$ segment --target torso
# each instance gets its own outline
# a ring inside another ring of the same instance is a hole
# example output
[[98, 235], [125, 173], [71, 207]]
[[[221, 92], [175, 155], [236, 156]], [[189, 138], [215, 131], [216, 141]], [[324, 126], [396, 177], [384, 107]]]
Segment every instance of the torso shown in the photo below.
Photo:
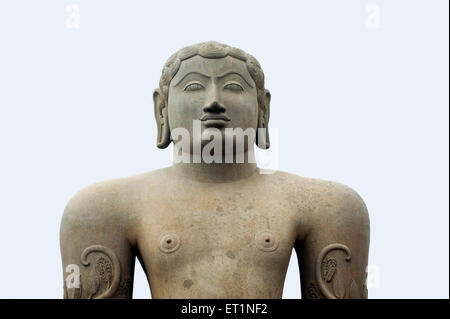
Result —
[[136, 243], [148, 276], [153, 298], [281, 298], [285, 276], [294, 244], [307, 233], [307, 206], [299, 207], [290, 187], [287, 175], [259, 175], [237, 182], [213, 184], [185, 180], [181, 181], [170, 178], [170, 172], [161, 171], [151, 177], [151, 187], [140, 188], [142, 192], [133, 205]]

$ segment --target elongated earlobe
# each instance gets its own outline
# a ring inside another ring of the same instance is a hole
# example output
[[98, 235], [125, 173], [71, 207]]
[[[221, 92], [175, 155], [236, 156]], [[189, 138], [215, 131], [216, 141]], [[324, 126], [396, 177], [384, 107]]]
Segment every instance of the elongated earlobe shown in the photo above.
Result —
[[269, 90], [264, 90], [264, 95], [261, 102], [262, 102], [259, 108], [258, 121], [258, 131], [256, 135], [256, 145], [261, 149], [268, 149], [270, 146], [270, 141], [269, 137], [268, 126], [270, 111], [270, 100], [271, 96]]
[[171, 141], [170, 136], [170, 131], [168, 119], [168, 113], [167, 106], [161, 93], [160, 89], [156, 89], [153, 94], [154, 108], [155, 118], [158, 132], [157, 137], [157, 147], [162, 149], [167, 148]]

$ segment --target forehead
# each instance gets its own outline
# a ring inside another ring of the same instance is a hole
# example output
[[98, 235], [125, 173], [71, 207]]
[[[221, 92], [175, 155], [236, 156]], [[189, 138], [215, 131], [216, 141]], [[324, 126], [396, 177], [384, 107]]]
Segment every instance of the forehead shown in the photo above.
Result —
[[201, 56], [197, 55], [193, 57], [186, 60], [182, 61], [179, 69], [175, 76], [171, 82], [173, 83], [177, 83], [177, 80], [181, 79], [187, 74], [193, 72], [197, 72], [201, 73], [210, 77], [216, 77], [225, 74], [229, 72], [233, 72], [237, 73], [243, 77], [248, 83], [255, 84], [248, 70], [245, 62], [236, 58], [229, 56], [222, 58], [205, 58]]

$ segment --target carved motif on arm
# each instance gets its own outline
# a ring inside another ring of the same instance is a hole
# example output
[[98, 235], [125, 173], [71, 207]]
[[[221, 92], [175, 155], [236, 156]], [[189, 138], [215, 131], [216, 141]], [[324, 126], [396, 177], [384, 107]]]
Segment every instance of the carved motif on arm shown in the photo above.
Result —
[[[309, 286], [308, 293], [311, 298], [317, 298], [324, 297], [330, 299], [343, 299], [346, 295], [346, 288], [341, 276], [335, 276], [338, 266], [337, 261], [333, 258], [326, 259], [326, 257], [332, 250], [343, 250], [346, 254], [345, 260], [349, 262], [352, 257], [350, 249], [346, 245], [335, 243], [327, 246], [322, 249], [319, 254], [316, 261], [315, 276], [316, 274], [316, 281], [318, 285], [318, 288], [313, 284]], [[352, 280], [348, 294], [350, 298], [360, 298], [360, 294], [356, 282]], [[332, 282], [333, 282], [333, 291], [332, 293], [326, 284]]]
[[[127, 295], [131, 282], [130, 278], [123, 278], [121, 283], [121, 268], [120, 263], [115, 253], [110, 248], [100, 245], [92, 245], [83, 250], [81, 257], [81, 264], [86, 267], [91, 266], [91, 261], [88, 260], [88, 256], [93, 253], [98, 253], [103, 254], [95, 259], [89, 274], [82, 287], [80, 277], [80, 288], [75, 288], [77, 293], [67, 293], [67, 289], [65, 286], [65, 298], [73, 298], [77, 299], [82, 297], [90, 299], [104, 299], [114, 297], [117, 293]], [[100, 294], [96, 296], [103, 285], [106, 289]]]

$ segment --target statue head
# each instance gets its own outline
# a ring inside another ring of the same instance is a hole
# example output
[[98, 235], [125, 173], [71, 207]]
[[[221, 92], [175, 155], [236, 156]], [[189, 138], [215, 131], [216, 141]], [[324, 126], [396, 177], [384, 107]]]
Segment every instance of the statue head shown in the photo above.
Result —
[[164, 65], [158, 88], [154, 92], [153, 96], [158, 133], [157, 144], [158, 148], [166, 148], [172, 140], [171, 135], [172, 130], [179, 127], [185, 128], [192, 134], [194, 120], [201, 120], [202, 129], [215, 128], [221, 130], [227, 128], [234, 128], [264, 130], [262, 135], [256, 134], [254, 140], [259, 148], [269, 148], [268, 126], [270, 99], [270, 92], [264, 88], [264, 74], [258, 61], [252, 56], [239, 49], [223, 44], [211, 41], [197, 44], [183, 48], [171, 56]]

